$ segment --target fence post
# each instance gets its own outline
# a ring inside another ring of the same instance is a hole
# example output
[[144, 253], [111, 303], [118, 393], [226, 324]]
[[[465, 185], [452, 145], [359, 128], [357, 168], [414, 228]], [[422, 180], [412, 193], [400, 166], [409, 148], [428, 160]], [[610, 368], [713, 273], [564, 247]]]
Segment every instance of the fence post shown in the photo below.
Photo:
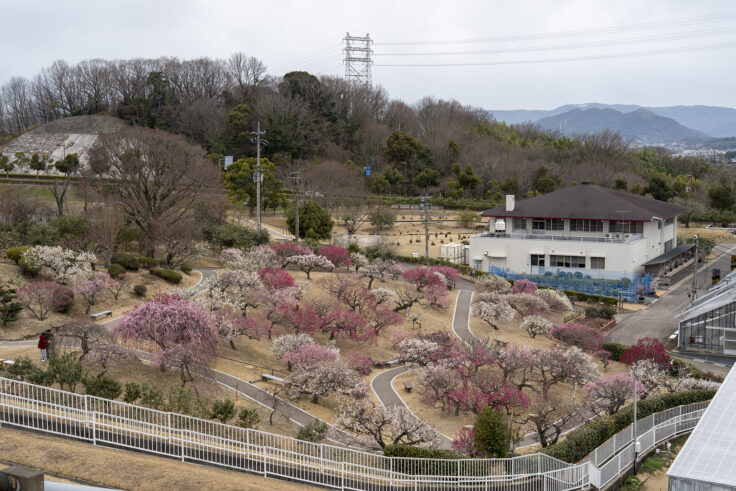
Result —
[[324, 474], [324, 460], [323, 451], [324, 447], [321, 443], [319, 446], [320, 452], [319, 458], [320, 464], [320, 478], [323, 478]]
[[393, 457], [389, 457], [389, 462], [390, 464], [389, 469], [390, 483], [390, 487], [393, 488], [393, 479], [394, 481], [393, 472], [393, 462], [394, 458]]
[[179, 431], [180, 443], [181, 461], [183, 462], [185, 461], [184, 442], [184, 431], [185, 431], [182, 427]]
[[345, 490], [345, 464], [344, 455], [341, 461], [341, 490]]

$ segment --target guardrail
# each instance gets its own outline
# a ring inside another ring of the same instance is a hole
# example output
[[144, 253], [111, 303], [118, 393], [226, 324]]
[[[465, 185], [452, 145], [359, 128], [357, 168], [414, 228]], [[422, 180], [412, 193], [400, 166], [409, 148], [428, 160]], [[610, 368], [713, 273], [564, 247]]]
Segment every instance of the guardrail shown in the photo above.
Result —
[[[617, 435], [581, 463], [570, 464], [541, 453], [504, 459], [432, 459], [392, 457], [324, 444], [312, 443], [251, 429], [246, 429], [188, 416], [141, 407], [87, 395], [77, 394], [0, 377], [0, 421], [7, 424], [107, 445], [129, 448], [188, 461], [199, 462], [338, 489], [371, 490], [416, 489], [499, 489], [563, 491], [604, 485], [625, 468], [632, 442], [624, 436]], [[694, 426], [703, 409], [691, 411], [684, 405], [674, 417], [640, 434], [643, 449], [649, 449], [666, 435]], [[658, 419], [653, 414], [652, 425]]]

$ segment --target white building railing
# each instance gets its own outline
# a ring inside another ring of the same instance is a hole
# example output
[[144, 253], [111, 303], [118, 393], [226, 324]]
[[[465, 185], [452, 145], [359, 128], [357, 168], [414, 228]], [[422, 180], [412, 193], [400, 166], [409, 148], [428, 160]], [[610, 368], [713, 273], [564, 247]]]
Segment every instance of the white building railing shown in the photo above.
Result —
[[[498, 489], [566, 491], [594, 485], [600, 487], [609, 482], [631, 463], [631, 429], [625, 429], [578, 464], [570, 464], [541, 453], [504, 459], [434, 459], [391, 457], [330, 445], [313, 443], [251, 429], [246, 429], [174, 413], [160, 411], [86, 395], [77, 394], [0, 377], [0, 421], [12, 425], [102, 444], [135, 449], [141, 451], [198, 462], [340, 489], [370, 490], [403, 489]], [[667, 410], [639, 421], [642, 453], [664, 439], [694, 427], [706, 403]]]
[[506, 233], [504, 232], [489, 232], [471, 235], [471, 238], [502, 238], [513, 239], [536, 240], [579, 242], [617, 243], [633, 243], [643, 239], [643, 234], [634, 233], [630, 234], [622, 233], [614, 233], [597, 236], [587, 235], [566, 235], [559, 233], [538, 231], [537, 233], [519, 232]]

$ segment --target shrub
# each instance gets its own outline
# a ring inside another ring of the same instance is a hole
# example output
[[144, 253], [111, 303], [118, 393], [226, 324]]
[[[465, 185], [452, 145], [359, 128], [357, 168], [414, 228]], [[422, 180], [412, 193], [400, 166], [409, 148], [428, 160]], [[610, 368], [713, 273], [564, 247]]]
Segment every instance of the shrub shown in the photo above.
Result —
[[66, 313], [70, 311], [74, 303], [74, 293], [70, 288], [60, 285], [56, 285], [56, 287], [52, 297], [52, 309], [58, 313]]
[[397, 259], [397, 255], [392, 248], [384, 244], [378, 244], [380, 245], [369, 246], [365, 248], [365, 255], [368, 259], [372, 261], [379, 258], [383, 260], [390, 260], [394, 261]]
[[[333, 221], [328, 212], [315, 202], [308, 201], [299, 204], [299, 236], [305, 238], [326, 239], [330, 237], [333, 225]], [[295, 230], [295, 211], [293, 207], [287, 212], [287, 226], [290, 233], [294, 234]]]
[[481, 412], [476, 419], [474, 427], [475, 432], [474, 439], [474, 444], [476, 449], [483, 452], [490, 457], [495, 457], [504, 458], [508, 456], [511, 439], [506, 419], [500, 411], [487, 405]]
[[86, 377], [82, 379], [82, 383], [85, 389], [86, 394], [107, 399], [117, 399], [122, 393], [122, 388], [120, 383], [112, 378], [103, 375], [99, 376]]
[[170, 283], [177, 284], [182, 280], [182, 276], [179, 272], [169, 269], [157, 268], [153, 268], [150, 270], [150, 274], [161, 278]]
[[9, 378], [24, 381], [28, 374], [32, 372], [36, 368], [30, 359], [26, 355], [15, 359], [15, 363], [7, 368], [7, 371]]
[[252, 409], [242, 408], [239, 413], [237, 425], [244, 428], [253, 428], [260, 422], [260, 417], [256, 409]]
[[181, 271], [185, 273], [186, 274], [190, 274], [193, 268], [192, 267], [192, 266], [186, 263], [183, 263], [180, 267]]
[[629, 348], [629, 346], [616, 343], [612, 342], [604, 341], [602, 345], [603, 349], [611, 354], [610, 359], [615, 361], [619, 361], [624, 352]]
[[37, 276], [41, 268], [25, 257], [21, 257], [18, 262], [18, 266], [19, 266], [22, 274], [28, 277], [33, 277]]
[[120, 253], [121, 254], [116, 254], [111, 257], [111, 263], [119, 264], [127, 270], [133, 271], [137, 271], [139, 268], [139, 263], [137, 258], [133, 256], [128, 254]]
[[163, 394], [161, 389], [155, 386], [144, 383], [140, 388], [140, 404], [155, 409], [160, 409], [163, 405]]
[[137, 259], [140, 266], [141, 267], [145, 269], [149, 269], [153, 268], [157, 266], [158, 266], [159, 261], [154, 258], [150, 257], [144, 257], [138, 257]]
[[663, 365], [669, 362], [670, 358], [661, 342], [656, 339], [649, 337], [645, 337], [638, 340], [636, 344], [627, 349], [620, 357], [620, 361], [628, 365], [633, 364], [640, 360], [649, 359], [660, 365]]
[[296, 438], [300, 440], [312, 442], [317, 442], [323, 440], [328, 430], [328, 427], [326, 423], [320, 420], [314, 420], [299, 429]]
[[147, 290], [146, 286], [141, 284], [138, 284], [134, 286], [133, 291], [136, 296], [140, 297], [144, 297], [146, 294]]
[[229, 399], [223, 399], [214, 401], [210, 415], [210, 419], [216, 419], [223, 423], [225, 423], [232, 418], [235, 414], [235, 409], [234, 402]]
[[14, 262], [18, 264], [24, 252], [25, 252], [31, 247], [25, 246], [15, 246], [17, 247], [12, 247], [6, 250], [6, 257]]
[[141, 386], [137, 383], [131, 381], [126, 383], [123, 398], [124, 402], [131, 404], [135, 403], [139, 399], [141, 398], [142, 394]]
[[202, 228], [202, 235], [205, 240], [222, 248], [230, 248], [235, 247], [245, 249], [249, 249], [256, 246], [269, 243], [270, 237], [268, 231], [264, 228], [259, 231], [254, 229], [247, 228], [228, 223], [220, 224], [209, 223]]
[[350, 243], [347, 248], [349, 252], [354, 253], [359, 253], [360, 251], [359, 246], [355, 243]]
[[108, 268], [108, 273], [110, 277], [114, 279], [123, 274], [125, 274], [126, 271], [124, 267], [119, 264], [115, 263], [112, 263]]
[[[393, 460], [393, 471], [406, 474], [415, 475], [451, 475], [457, 472], [457, 465], [446, 460], [466, 459], [467, 455], [457, 451], [404, 445], [396, 445], [388, 444], [383, 450], [385, 456], [394, 457], [402, 457], [423, 460], [413, 460], [397, 459]], [[439, 461], [433, 459], [440, 459]]]
[[613, 319], [617, 311], [616, 307], [609, 305], [604, 305], [600, 306], [592, 306], [586, 307], [585, 312], [585, 316], [589, 318]]
[[[608, 415], [596, 417], [588, 423], [568, 433], [566, 439], [541, 450], [546, 454], [569, 463], [574, 463], [579, 461], [618, 432], [633, 422], [633, 406], [629, 405], [621, 409], [613, 417]], [[668, 393], [656, 396], [651, 396], [637, 403], [637, 418], [641, 419], [654, 413], [682, 405], [711, 400], [716, 391], [696, 391]]]

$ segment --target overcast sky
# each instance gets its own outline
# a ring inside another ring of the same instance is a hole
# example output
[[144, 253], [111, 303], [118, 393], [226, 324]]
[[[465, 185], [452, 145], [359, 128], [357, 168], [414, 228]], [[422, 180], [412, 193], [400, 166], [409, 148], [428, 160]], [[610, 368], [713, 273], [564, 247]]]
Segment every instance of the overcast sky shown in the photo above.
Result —
[[[736, 3], [731, 1], [685, 0], [589, 0], [437, 1], [421, 0], [325, 1], [113, 0], [2, 0], [3, 23], [0, 29], [0, 83], [15, 75], [31, 77], [41, 68], [60, 58], [72, 63], [88, 58], [173, 57], [225, 57], [238, 50], [262, 60], [272, 75], [303, 69], [318, 74], [344, 74], [342, 40], [348, 30], [353, 36], [369, 33], [375, 42], [373, 80], [395, 97], [411, 103], [428, 94], [490, 109], [547, 109], [568, 103], [601, 102], [656, 106], [701, 104], [736, 107], [733, 61], [736, 57]], [[385, 66], [381, 65], [452, 64], [459, 66]]]

